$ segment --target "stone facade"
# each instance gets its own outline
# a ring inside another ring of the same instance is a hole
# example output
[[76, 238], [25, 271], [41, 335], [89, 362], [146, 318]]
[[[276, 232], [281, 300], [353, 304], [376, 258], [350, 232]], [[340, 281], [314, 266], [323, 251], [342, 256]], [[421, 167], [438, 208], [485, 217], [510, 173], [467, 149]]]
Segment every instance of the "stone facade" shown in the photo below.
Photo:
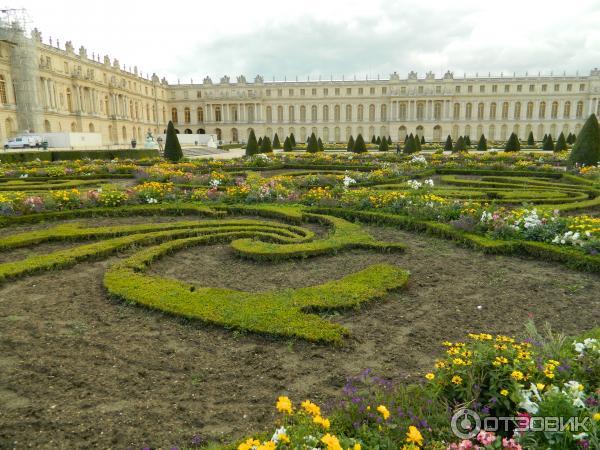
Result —
[[[429, 141], [443, 141], [448, 136], [468, 135], [475, 140], [483, 133], [490, 140], [506, 140], [512, 131], [524, 140], [531, 130], [538, 141], [546, 132], [556, 137], [561, 131], [577, 133], [590, 113], [600, 114], [600, 70], [595, 69], [585, 76], [512, 76], [456, 77], [449, 71], [440, 79], [430, 72], [422, 77], [411, 71], [405, 79], [394, 73], [386, 80], [337, 80], [265, 81], [260, 75], [249, 81], [242, 75], [233, 80], [226, 76], [214, 83], [208, 76], [200, 83], [171, 85], [156, 75], [144, 77], [137, 69], [125, 70], [118, 60], [89, 54], [83, 46], [76, 51], [69, 41], [63, 46], [43, 43], [39, 31], [32, 32], [39, 69], [36, 97], [40, 116], [38, 132], [61, 131], [100, 132], [105, 145], [128, 145], [132, 138], [142, 141], [146, 131], [161, 133], [171, 119], [180, 133], [213, 133], [226, 142], [244, 142], [252, 128], [258, 136], [279, 134], [280, 138], [293, 133], [302, 142], [313, 131], [326, 142], [346, 142], [349, 136], [391, 136], [393, 140], [403, 139], [407, 133], [422, 135]], [[0, 141], [21, 131], [17, 122], [19, 103], [15, 98], [13, 44], [2, 40], [0, 44]]]

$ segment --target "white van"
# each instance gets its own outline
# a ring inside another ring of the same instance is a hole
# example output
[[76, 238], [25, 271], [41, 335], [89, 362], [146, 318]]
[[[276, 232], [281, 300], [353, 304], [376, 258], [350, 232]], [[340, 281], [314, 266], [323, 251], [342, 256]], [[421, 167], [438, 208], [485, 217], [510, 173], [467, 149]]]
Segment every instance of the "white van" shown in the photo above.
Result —
[[35, 135], [21, 135], [16, 137], [8, 139], [8, 140], [4, 146], [5, 149], [22, 148], [37, 148], [41, 147], [42, 143], [42, 137]]

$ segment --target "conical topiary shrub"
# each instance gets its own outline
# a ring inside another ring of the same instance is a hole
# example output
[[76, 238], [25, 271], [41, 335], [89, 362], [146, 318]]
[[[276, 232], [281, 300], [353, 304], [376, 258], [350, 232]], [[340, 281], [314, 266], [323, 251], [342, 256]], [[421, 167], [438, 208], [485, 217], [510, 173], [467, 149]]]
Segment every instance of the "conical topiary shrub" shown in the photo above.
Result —
[[488, 147], [487, 146], [487, 140], [484, 135], [485, 134], [482, 134], [478, 142], [477, 146], [477, 150], [482, 151], [487, 151]]
[[172, 121], [169, 121], [167, 128], [165, 145], [164, 152], [164, 157], [169, 160], [173, 162], [180, 161], [183, 157], [183, 153]]
[[319, 151], [318, 142], [315, 134], [316, 133], [312, 132], [308, 140], [307, 148], [307, 152], [312, 153], [316, 153]]
[[552, 137], [551, 134], [548, 134], [543, 144], [543, 150], [550, 150], [550, 151], [554, 150], [554, 142]]
[[296, 142], [295, 138], [294, 133], [291, 133], [289, 137], [290, 137], [290, 140], [292, 148], [295, 148], [296, 146]]
[[561, 132], [556, 142], [554, 150], [556, 152], [562, 151], [567, 149], [567, 144], [566, 139], [563, 132]]
[[272, 145], [273, 149], [279, 149], [281, 148], [281, 144], [277, 133], [275, 133]]
[[284, 152], [289, 152], [293, 150], [290, 137], [289, 136], [285, 138], [283, 148]]
[[246, 156], [251, 156], [259, 153], [259, 149], [254, 130], [251, 130], [250, 133], [246, 147]]
[[520, 143], [518, 138], [514, 132], [513, 132], [506, 143], [505, 150], [507, 152], [516, 152], [520, 150]]
[[356, 139], [354, 145], [353, 149], [354, 153], [366, 153], [367, 149], [363, 138], [361, 134], [359, 134]]
[[381, 139], [381, 143], [379, 145], [379, 151], [388, 151], [389, 147], [389, 145], [387, 139], [384, 137], [385, 138]]
[[444, 150], [447, 151], [452, 151], [453, 149], [453, 141], [451, 136], [449, 134], [445, 142]]
[[354, 150], [354, 143], [355, 143], [354, 139], [352, 135], [351, 134], [348, 140], [347, 147], [347, 151], [353, 152]]
[[570, 155], [569, 160], [572, 164], [580, 164], [588, 166], [595, 165], [600, 162], [600, 128], [595, 114], [591, 114], [576, 137], [576, 140]]

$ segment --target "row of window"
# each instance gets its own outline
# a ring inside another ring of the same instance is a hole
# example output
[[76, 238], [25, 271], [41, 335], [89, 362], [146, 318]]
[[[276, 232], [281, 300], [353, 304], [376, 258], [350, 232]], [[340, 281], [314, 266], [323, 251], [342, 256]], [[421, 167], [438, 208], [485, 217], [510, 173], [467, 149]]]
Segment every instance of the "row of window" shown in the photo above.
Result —
[[[266, 122], [271, 124], [274, 120], [274, 110], [276, 114], [276, 121], [281, 123], [285, 120], [289, 122], [296, 122], [296, 110], [295, 106], [289, 106], [287, 116], [284, 120], [284, 106], [279, 106], [275, 109], [270, 106], [266, 106]], [[513, 102], [512, 111], [510, 102], [502, 102], [500, 115], [501, 119], [514, 119], [519, 121], [522, 117], [522, 102]], [[555, 119], [562, 113], [562, 118], [569, 119], [572, 113], [572, 105], [570, 101], [566, 101], [562, 107], [562, 111], [559, 111], [559, 103], [555, 101], [550, 104], [550, 118]], [[388, 110], [387, 105], [380, 105], [378, 118], [376, 118], [376, 106], [372, 103], [368, 108], [368, 120], [373, 121], [377, 120], [384, 121], [388, 120]], [[426, 103], [417, 101], [415, 115], [416, 120], [425, 120]], [[406, 120], [408, 116], [408, 108], [406, 102], [399, 102], [397, 120]], [[437, 120], [442, 120], [443, 102], [434, 102], [432, 119]], [[536, 113], [534, 102], [528, 102], [525, 106], [525, 119], [533, 119]], [[498, 103], [489, 103], [487, 119], [493, 120], [497, 118]], [[537, 107], [537, 118], [545, 120], [547, 112], [547, 103], [542, 101]], [[473, 118], [474, 103], [465, 103], [464, 108], [464, 119], [469, 120]], [[486, 104], [479, 102], [476, 106], [476, 118], [482, 121], [485, 117]], [[452, 119], [459, 121], [462, 117], [462, 105], [454, 102]], [[365, 121], [365, 108], [362, 104], [356, 107], [356, 121]], [[575, 116], [578, 120], [583, 117], [584, 101], [578, 101], [575, 107]], [[215, 106], [212, 121], [223, 122], [223, 114], [220, 106]], [[320, 120], [325, 122], [330, 120], [330, 109], [328, 105], [323, 105]], [[237, 106], [231, 106], [229, 120], [236, 122], [240, 120]], [[310, 110], [310, 119], [313, 123], [319, 120], [317, 105], [311, 105]], [[345, 105], [345, 121], [353, 121], [353, 105]], [[335, 105], [333, 109], [333, 120], [337, 122], [341, 121], [341, 105]], [[299, 113], [300, 122], [307, 122], [307, 106], [301, 105]], [[196, 122], [205, 122], [204, 110], [201, 106], [196, 109]], [[184, 123], [191, 123], [191, 109], [187, 106], [184, 110]], [[179, 123], [178, 111], [176, 107], [171, 109], [171, 118], [174, 123]], [[254, 106], [249, 105], [246, 120], [254, 121]]]
[[[365, 88], [361, 87], [355, 88], [350, 87], [342, 88], [338, 87], [334, 88], [312, 88], [308, 89], [302, 88], [298, 89], [290, 88], [286, 89], [282, 88], [274, 89], [268, 88], [264, 90], [267, 97], [294, 97], [299, 91], [299, 96], [305, 97], [309, 91], [311, 96], [328, 96], [332, 94], [335, 96], [341, 96], [343, 91], [348, 96], [355, 95], [366, 95], [368, 90], [368, 95], [387, 95], [388, 91], [388, 86], [382, 86], [378, 88], [374, 87]], [[559, 83], [549, 84], [545, 83], [540, 85], [532, 84], [525, 85], [521, 84], [514, 85], [510, 84], [501, 85], [495, 84], [489, 85], [483, 84], [478, 86], [478, 93], [495, 93], [502, 92], [506, 93], [517, 92], [517, 93], [526, 92], [532, 93], [539, 92], [574, 92], [574, 87], [573, 83], [569, 83], [563, 84]], [[455, 85], [454, 90], [456, 94], [476, 92], [476, 86], [467, 84], [465, 92], [463, 85]], [[443, 94], [443, 86], [437, 84], [433, 91], [437, 94]], [[578, 88], [579, 92], [584, 92], [586, 88], [586, 83], [579, 83]], [[419, 85], [417, 88], [417, 93], [421, 94], [425, 92], [425, 86]], [[407, 86], [400, 86], [400, 94], [407, 94]], [[183, 99], [189, 99], [189, 95], [188, 91], [183, 91]], [[197, 91], [196, 98], [202, 98], [202, 91]], [[255, 92], [252, 90], [247, 90], [248, 96], [252, 96]], [[172, 91], [171, 99], [176, 99], [176, 93]], [[226, 96], [224, 91], [221, 95]], [[535, 88], [539, 85], [539, 89]]]

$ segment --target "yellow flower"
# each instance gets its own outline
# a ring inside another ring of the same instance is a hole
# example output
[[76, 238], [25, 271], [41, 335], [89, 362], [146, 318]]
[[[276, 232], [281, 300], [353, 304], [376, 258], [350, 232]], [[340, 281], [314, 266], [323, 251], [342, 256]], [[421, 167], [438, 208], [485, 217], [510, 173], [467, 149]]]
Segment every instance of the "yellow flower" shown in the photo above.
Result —
[[285, 443], [289, 443], [290, 441], [289, 436], [288, 438], [287, 434], [281, 434], [278, 436], [279, 440], [280, 441]]
[[321, 412], [320, 407], [317, 405], [308, 400], [305, 400], [305, 401], [301, 403], [302, 408], [308, 413], [314, 416], [320, 416]]
[[545, 387], [546, 385], [542, 383], [536, 383], [536, 386], [539, 391], [542, 391]]
[[443, 361], [438, 361], [435, 363], [435, 367], [439, 369], [442, 368], [444, 368], [446, 365], [447, 364]]
[[257, 440], [252, 438], [249, 438], [238, 446], [238, 450], [250, 450], [254, 447], [256, 447], [260, 445], [260, 441]]
[[377, 411], [382, 415], [384, 420], [386, 420], [389, 418], [390, 414], [389, 410], [384, 405], [380, 405], [377, 407]]
[[280, 413], [281, 412], [286, 413], [291, 415], [292, 413], [292, 403], [290, 399], [286, 396], [280, 396], [278, 399], [276, 406], [276, 407]]
[[408, 432], [406, 433], [407, 439], [406, 437], [406, 442], [413, 443], [419, 446], [421, 446], [423, 442], [423, 438], [420, 432], [416, 427], [411, 425], [409, 428]]
[[429, 380], [433, 380], [435, 377], [436, 376], [432, 373], [427, 373], [425, 376], [425, 378]]
[[313, 422], [320, 425], [325, 429], [328, 430], [330, 427], [330, 423], [329, 419], [324, 418], [320, 416], [316, 416], [313, 418]]
[[321, 440], [327, 447], [327, 450], [343, 450], [339, 442], [338, 438], [328, 433], [322, 437]]
[[359, 443], [355, 443], [352, 449], [353, 450], [361, 450], [362, 448], [360, 444]]
[[505, 389], [502, 389], [500, 392], [501, 395], [506, 396], [509, 394], [509, 391]]
[[462, 378], [460, 376], [456, 375], [451, 379], [451, 382], [457, 385], [461, 384], [462, 382]]
[[511, 373], [511, 377], [518, 381], [519, 381], [523, 380], [524, 376], [522, 372], [517, 370], [516, 370]]
[[600, 412], [597, 413], [596, 412], [593, 416], [593, 418], [595, 421], [599, 421], [600, 423]]

